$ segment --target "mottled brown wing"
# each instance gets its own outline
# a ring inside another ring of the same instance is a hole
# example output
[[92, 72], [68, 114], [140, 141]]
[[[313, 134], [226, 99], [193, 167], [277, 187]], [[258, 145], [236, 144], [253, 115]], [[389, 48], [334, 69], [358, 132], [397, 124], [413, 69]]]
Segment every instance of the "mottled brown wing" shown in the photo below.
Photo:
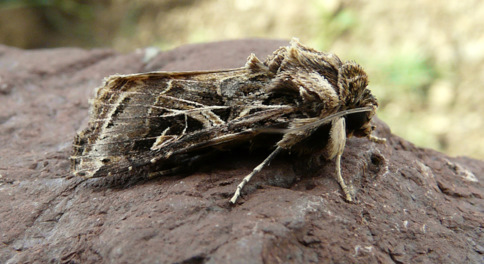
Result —
[[245, 68], [240, 69], [202, 72], [168, 73], [160, 72], [109, 77], [103, 86], [97, 90], [96, 97], [92, 102], [91, 117], [87, 128], [76, 136], [74, 144], [74, 153], [71, 158], [72, 170], [74, 174], [86, 177], [100, 177], [115, 173], [122, 173], [145, 166], [151, 166], [156, 163], [162, 163], [175, 155], [188, 153], [192, 151], [213, 146], [221, 147], [234, 141], [242, 142], [249, 140], [258, 133], [257, 128], [285, 125], [288, 121], [282, 116], [293, 111], [292, 106], [276, 105], [263, 105], [264, 93], [261, 89], [265, 84], [267, 75], [250, 72]]

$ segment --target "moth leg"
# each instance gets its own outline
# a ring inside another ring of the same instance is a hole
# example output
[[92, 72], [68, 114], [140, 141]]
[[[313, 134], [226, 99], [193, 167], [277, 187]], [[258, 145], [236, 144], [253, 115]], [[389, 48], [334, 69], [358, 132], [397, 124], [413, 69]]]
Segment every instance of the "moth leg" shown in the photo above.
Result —
[[254, 168], [252, 172], [243, 178], [242, 182], [238, 185], [236, 190], [233, 196], [230, 201], [232, 204], [236, 204], [235, 203], [240, 196], [240, 192], [245, 185], [245, 184], [249, 182], [252, 177], [257, 173], [261, 171], [263, 167], [267, 165], [282, 149], [281, 147], [277, 147], [266, 159], [255, 168]]
[[345, 195], [345, 199], [349, 202], [352, 202], [352, 198], [349, 190], [342, 177], [341, 172], [341, 158], [342, 154], [338, 154], [336, 158], [336, 168], [337, 180]]
[[385, 138], [381, 138], [370, 134], [369, 136], [368, 134], [368, 139], [373, 142], [378, 143], [385, 143], [386, 141], [386, 139]]
[[345, 147], [346, 139], [345, 118], [339, 118], [332, 121], [332, 126], [330, 132], [330, 138], [328, 147], [329, 153], [329, 159], [336, 157], [336, 174], [337, 180], [345, 195], [345, 199], [349, 202], [351, 202], [352, 198], [349, 190], [342, 177], [341, 172], [341, 157]]
[[377, 143], [385, 143], [386, 141], [386, 139], [385, 138], [381, 138], [373, 135], [371, 134], [375, 129], [376, 128], [375, 126], [371, 126], [369, 130], [368, 131], [367, 135], [365, 136], [371, 141]]

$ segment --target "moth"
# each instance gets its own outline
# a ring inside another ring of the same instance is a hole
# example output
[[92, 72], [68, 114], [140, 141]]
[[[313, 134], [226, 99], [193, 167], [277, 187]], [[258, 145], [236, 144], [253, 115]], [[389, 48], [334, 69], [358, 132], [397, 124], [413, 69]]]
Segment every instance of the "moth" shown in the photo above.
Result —
[[335, 55], [314, 50], [293, 39], [289, 46], [278, 48], [263, 63], [252, 53], [243, 68], [209, 71], [171, 72], [152, 72], [136, 74], [111, 76], [106, 79], [104, 85], [96, 90], [95, 98], [91, 102], [89, 125], [74, 138], [71, 168], [74, 175], [86, 178], [144, 174], [151, 176], [168, 174], [189, 165], [192, 161], [213, 151], [228, 150], [241, 145], [247, 146], [268, 142], [263, 147], [272, 150], [271, 154], [241, 181], [230, 201], [235, 204], [247, 182], [282, 151], [297, 155], [310, 155], [319, 160], [336, 160], [336, 177], [347, 201], [352, 201], [352, 195], [341, 174], [341, 157], [348, 137], [367, 137], [370, 141], [381, 142], [385, 140], [371, 135], [375, 127], [370, 123], [378, 107], [377, 100], [368, 88], [368, 77], [362, 67], [351, 61], [343, 62]]

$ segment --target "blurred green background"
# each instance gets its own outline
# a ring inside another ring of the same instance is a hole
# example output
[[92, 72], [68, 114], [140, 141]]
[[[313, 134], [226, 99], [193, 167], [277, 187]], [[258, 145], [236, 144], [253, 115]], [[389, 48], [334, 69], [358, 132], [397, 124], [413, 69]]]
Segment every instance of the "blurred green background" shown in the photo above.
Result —
[[355, 60], [366, 69], [370, 77], [370, 87], [379, 100], [381, 105], [378, 115], [389, 125], [394, 133], [420, 146], [433, 148], [452, 155], [463, 155], [484, 159], [484, 142], [482, 138], [484, 101], [484, 4], [479, 0], [458, 0], [436, 1], [431, 0], [397, 1], [376, 0], [372, 1], [324, 0], [295, 1], [285, 0], [132, 0], [0, 0], [0, 43], [28, 49], [73, 46], [86, 48], [101, 47], [110, 47], [122, 52], [129, 52], [141, 47], [154, 46], [164, 50], [184, 44], [253, 37], [288, 39], [294, 36], [314, 48], [335, 53], [345, 60]]

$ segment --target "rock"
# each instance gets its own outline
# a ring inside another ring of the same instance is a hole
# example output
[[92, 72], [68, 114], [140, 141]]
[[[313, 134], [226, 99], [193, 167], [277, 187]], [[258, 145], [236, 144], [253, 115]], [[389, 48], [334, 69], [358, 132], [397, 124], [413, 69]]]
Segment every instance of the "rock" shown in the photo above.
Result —
[[0, 263], [60, 262], [65, 263], [309, 263], [484, 263], [484, 175], [484, 162], [464, 157], [453, 158], [432, 150], [419, 148], [393, 134], [382, 121], [376, 120], [377, 135], [387, 138], [387, 144], [376, 144], [365, 139], [349, 138], [342, 161], [343, 176], [355, 187], [356, 203], [345, 203], [334, 175], [334, 161], [323, 164], [319, 169], [309, 172], [304, 169], [305, 161], [282, 155], [275, 160], [247, 185], [246, 194], [236, 206], [227, 203], [239, 181], [265, 158], [266, 153], [232, 153], [208, 162], [190, 174], [165, 177], [113, 187], [103, 185], [103, 179], [83, 180], [70, 176], [68, 159], [74, 134], [86, 125], [88, 114], [88, 100], [93, 94], [93, 88], [100, 85], [103, 77], [116, 73], [131, 73], [158, 70], [188, 70], [242, 67], [251, 51], [261, 58], [288, 42], [251, 39], [184, 46], [173, 50], [159, 53], [151, 48], [123, 55], [106, 49], [85, 50], [73, 48], [22, 50], [0, 45], [0, 196]]

